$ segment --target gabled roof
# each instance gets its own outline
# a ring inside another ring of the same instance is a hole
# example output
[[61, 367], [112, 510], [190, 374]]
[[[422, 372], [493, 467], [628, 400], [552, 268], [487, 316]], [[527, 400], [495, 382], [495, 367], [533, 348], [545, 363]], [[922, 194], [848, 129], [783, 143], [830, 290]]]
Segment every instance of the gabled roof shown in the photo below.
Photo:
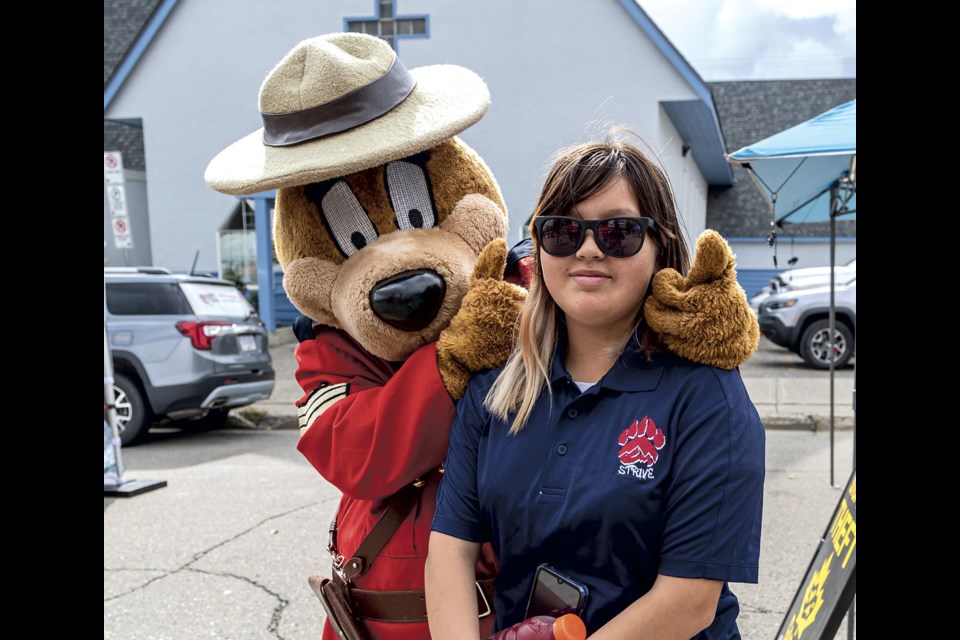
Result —
[[665, 101], [661, 103], [686, 144], [690, 146], [693, 158], [710, 186], [728, 186], [732, 184], [733, 173], [725, 157], [726, 149], [718, 115], [709, 86], [701, 77], [640, 6], [637, 0], [618, 0], [622, 6], [691, 88], [698, 99], [679, 101]]
[[110, 103], [161, 26], [176, 4], [176, 0], [104, 0], [104, 111]]

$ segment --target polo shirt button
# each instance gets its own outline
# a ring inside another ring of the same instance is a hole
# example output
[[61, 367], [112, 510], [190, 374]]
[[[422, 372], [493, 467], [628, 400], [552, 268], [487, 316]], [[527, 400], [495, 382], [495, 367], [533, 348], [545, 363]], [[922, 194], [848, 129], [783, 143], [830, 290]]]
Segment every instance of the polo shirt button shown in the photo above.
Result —
[[557, 449], [557, 453], [562, 456], [566, 454], [568, 450], [568, 446], [564, 444], [560, 444]]
[[574, 408], [568, 410], [567, 414], [569, 418], [573, 419], [577, 417], [578, 415], [578, 411]]

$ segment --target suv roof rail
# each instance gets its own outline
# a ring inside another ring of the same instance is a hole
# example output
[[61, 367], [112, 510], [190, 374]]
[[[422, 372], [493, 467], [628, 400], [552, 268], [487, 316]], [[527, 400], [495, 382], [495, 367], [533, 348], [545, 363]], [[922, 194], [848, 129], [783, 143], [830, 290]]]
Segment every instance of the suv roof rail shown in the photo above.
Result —
[[166, 268], [153, 266], [138, 266], [136, 267], [104, 267], [104, 271], [107, 273], [139, 273], [146, 274], [167, 275], [171, 274], [170, 270]]

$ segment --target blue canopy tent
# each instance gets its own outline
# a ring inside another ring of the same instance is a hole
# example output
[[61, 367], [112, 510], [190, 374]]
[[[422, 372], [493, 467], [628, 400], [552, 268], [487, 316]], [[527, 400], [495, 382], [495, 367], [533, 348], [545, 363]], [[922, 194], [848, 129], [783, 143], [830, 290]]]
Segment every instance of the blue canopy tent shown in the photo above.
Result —
[[[833, 349], [837, 339], [834, 297], [836, 219], [841, 216], [856, 217], [856, 99], [829, 110], [811, 119], [728, 155], [728, 160], [745, 168], [770, 204], [773, 222], [781, 227], [786, 223], [830, 222], [831, 299], [830, 303], [828, 348]], [[833, 445], [834, 421], [834, 366], [831, 358], [830, 365], [831, 484], [834, 484]], [[856, 462], [855, 393], [854, 387], [854, 469]]]
[[728, 155], [728, 161], [742, 165], [746, 169], [770, 204], [774, 222], [781, 226], [786, 223], [825, 222], [840, 216], [856, 216], [856, 99], [802, 123]]

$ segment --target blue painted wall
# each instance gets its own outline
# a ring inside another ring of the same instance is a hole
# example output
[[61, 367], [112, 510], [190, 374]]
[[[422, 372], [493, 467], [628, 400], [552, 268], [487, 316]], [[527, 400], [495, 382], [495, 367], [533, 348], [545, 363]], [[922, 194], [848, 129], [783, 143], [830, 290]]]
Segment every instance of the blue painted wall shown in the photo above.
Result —
[[772, 277], [777, 274], [783, 271], [778, 269], [738, 269], [737, 274], [737, 278], [738, 282], [745, 292], [748, 299], [759, 293], [763, 288], [769, 284]]
[[275, 327], [292, 326], [293, 322], [297, 316], [301, 315], [299, 311], [295, 308], [289, 300], [283, 288], [283, 273], [279, 265], [274, 265], [273, 273], [274, 295], [274, 315]]

